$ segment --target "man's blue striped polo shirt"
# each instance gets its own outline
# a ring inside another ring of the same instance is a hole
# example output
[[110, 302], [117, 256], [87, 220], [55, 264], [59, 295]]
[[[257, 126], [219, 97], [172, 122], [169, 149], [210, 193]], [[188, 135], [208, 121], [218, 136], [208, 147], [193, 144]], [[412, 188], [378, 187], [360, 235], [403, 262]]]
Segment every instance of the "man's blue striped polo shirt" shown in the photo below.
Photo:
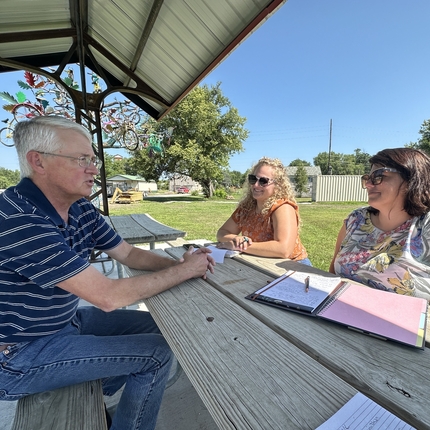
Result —
[[29, 178], [24, 178], [17, 186], [9, 188], [0, 195], [0, 343], [15, 343], [31, 341], [43, 336], [52, 334], [63, 328], [74, 317], [79, 301], [78, 297], [56, 286], [60, 282], [77, 274], [89, 266], [89, 257], [93, 249], [106, 250], [116, 247], [122, 240], [111, 228], [100, 214], [88, 200], [83, 198], [72, 205], [69, 211], [69, 224], [65, 223], [41, 191]]

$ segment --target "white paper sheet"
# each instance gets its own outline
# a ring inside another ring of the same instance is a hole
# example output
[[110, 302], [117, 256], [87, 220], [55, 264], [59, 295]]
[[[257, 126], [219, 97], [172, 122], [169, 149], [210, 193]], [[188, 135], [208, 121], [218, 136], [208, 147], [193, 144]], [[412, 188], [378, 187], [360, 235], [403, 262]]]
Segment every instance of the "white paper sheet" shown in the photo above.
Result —
[[[292, 272], [290, 271], [281, 277], [276, 279], [272, 282], [254, 293], [255, 294], [267, 297], [274, 300], [279, 300], [286, 303], [290, 303], [303, 308], [308, 308], [311, 312], [319, 306], [341, 282], [341, 277], [325, 277], [320, 275], [301, 272]], [[309, 276], [309, 288], [306, 292], [305, 283], [305, 279]]]
[[417, 430], [412, 427], [361, 393], [358, 393], [350, 400], [337, 412], [328, 420], [315, 430], [407, 430]]
[[240, 252], [236, 251], [232, 251], [230, 250], [217, 248], [216, 246], [208, 246], [207, 248], [211, 250], [212, 251], [211, 255], [214, 259], [217, 264], [224, 263], [224, 258], [226, 257], [230, 258], [236, 255], [240, 254]]

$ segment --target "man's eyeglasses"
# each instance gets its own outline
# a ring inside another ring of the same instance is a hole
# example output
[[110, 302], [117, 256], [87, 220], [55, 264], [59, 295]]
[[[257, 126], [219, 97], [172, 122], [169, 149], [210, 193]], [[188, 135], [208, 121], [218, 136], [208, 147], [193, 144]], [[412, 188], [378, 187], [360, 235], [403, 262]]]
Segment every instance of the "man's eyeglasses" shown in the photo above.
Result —
[[92, 157], [86, 156], [76, 157], [59, 154], [46, 152], [37, 151], [38, 153], [46, 155], [56, 156], [66, 158], [73, 159], [77, 161], [79, 166], [83, 168], [87, 168], [92, 164], [99, 170], [103, 164], [101, 160], [97, 157]]
[[248, 174], [248, 181], [250, 185], [253, 185], [257, 183], [258, 181], [260, 186], [265, 187], [275, 182], [275, 181], [276, 180], [265, 177], [258, 177], [254, 175], [250, 174], [249, 176]]
[[366, 189], [367, 182], [370, 181], [372, 185], [378, 185], [382, 182], [384, 177], [383, 173], [388, 172], [399, 173], [396, 169], [392, 168], [384, 167], [378, 169], [374, 171], [369, 175], [364, 175], [361, 177], [362, 185], [362, 189]]

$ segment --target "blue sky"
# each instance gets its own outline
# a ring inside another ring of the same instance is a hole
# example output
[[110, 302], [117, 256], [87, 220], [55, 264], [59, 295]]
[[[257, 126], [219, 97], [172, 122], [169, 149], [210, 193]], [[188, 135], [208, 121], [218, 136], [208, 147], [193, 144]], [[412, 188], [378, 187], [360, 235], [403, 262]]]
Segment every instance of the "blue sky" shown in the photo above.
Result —
[[[424, 120], [430, 119], [430, 67], [428, 18], [430, 14], [430, 0], [289, 0], [285, 5], [246, 40], [202, 82], [212, 86], [220, 82], [223, 93], [247, 120], [246, 127], [250, 133], [243, 152], [231, 158], [230, 169], [243, 172], [262, 156], [277, 157], [287, 164], [298, 158], [312, 163], [317, 153], [329, 151], [330, 118], [333, 122], [331, 148], [332, 152], [352, 154], [357, 148], [372, 155], [383, 148], [400, 147], [419, 138], [419, 129]], [[12, 169], [18, 169], [14, 148], [0, 147], [0, 166]], [[10, 74], [0, 76], [0, 91], [7, 91], [23, 75]]]

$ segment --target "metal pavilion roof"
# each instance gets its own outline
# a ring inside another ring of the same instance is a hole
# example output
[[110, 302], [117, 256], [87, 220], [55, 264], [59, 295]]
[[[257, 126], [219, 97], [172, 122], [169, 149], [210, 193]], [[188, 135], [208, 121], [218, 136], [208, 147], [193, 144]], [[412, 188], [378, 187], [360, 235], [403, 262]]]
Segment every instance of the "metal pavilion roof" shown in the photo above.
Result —
[[[109, 95], [119, 92], [157, 120], [166, 114], [249, 35], [288, 0], [35, 0], [2, 0], [0, 18], [0, 84], [2, 72], [26, 70], [53, 80], [69, 94], [74, 104], [76, 121], [87, 127], [95, 138], [96, 153], [104, 161], [104, 148], [100, 115], [105, 101]], [[79, 64], [80, 76], [80, 90], [72, 89], [63, 82], [61, 75], [69, 64]], [[107, 89], [91, 92], [86, 90], [86, 67], [103, 80]], [[100, 170], [100, 189], [90, 199], [103, 194], [103, 214], [108, 215], [108, 207], [105, 170], [103, 165]]]
[[[104, 98], [114, 92], [121, 92], [155, 119], [159, 119], [171, 109], [236, 47], [287, 0], [54, 0], [3, 0], [1, 4], [0, 23], [0, 74], [12, 70], [29, 70], [61, 81], [60, 75], [67, 64], [79, 63], [81, 70], [82, 94], [80, 109], [99, 108]], [[107, 89], [97, 96], [88, 94], [85, 85], [84, 73], [85, 66], [105, 80]], [[46, 67], [58, 67], [53, 73]]]

